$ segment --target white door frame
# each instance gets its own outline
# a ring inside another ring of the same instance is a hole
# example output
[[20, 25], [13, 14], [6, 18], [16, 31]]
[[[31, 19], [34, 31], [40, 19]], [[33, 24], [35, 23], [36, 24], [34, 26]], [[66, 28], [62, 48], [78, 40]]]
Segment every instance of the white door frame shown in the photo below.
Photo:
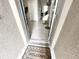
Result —
[[[60, 33], [65, 22], [66, 18], [68, 14], [68, 12], [70, 8], [73, 1], [74, 0], [65, 0], [65, 2], [62, 10], [61, 15], [59, 19], [58, 24], [54, 33], [52, 40], [53, 41], [50, 47], [51, 51], [52, 59], [56, 59], [55, 55], [54, 51], [55, 53], [54, 48], [56, 44]], [[53, 26], [53, 25], [52, 24], [52, 26]]]
[[27, 31], [26, 25], [24, 19], [25, 21], [24, 17], [22, 7], [20, 3], [22, 0], [21, 1], [17, 0], [19, 1], [17, 2], [19, 5], [18, 7], [15, 0], [9, 0], [9, 3], [12, 10], [13, 14], [15, 18], [15, 20], [19, 29], [21, 35], [23, 39], [25, 45], [21, 52], [17, 58], [18, 59], [22, 59], [22, 57], [28, 45], [29, 35], [28, 37], [29, 33], [28, 35], [28, 29]]

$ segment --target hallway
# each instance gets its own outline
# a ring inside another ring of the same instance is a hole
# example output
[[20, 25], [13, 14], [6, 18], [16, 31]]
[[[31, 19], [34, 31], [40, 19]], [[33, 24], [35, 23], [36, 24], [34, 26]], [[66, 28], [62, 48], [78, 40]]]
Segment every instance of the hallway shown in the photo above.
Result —
[[[51, 19], [52, 24], [51, 29], [48, 24], [49, 24], [48, 21], [49, 21], [47, 17], [46, 19], [45, 17], [45, 20], [43, 20], [42, 16], [40, 15], [44, 13], [40, 9], [40, 5], [42, 6], [39, 2], [39, 5], [37, 1], [41, 1], [39, 0], [34, 1], [28, 0], [28, 1], [32, 2], [32, 1], [36, 3], [34, 3], [31, 5], [31, 3], [28, 5], [30, 5], [29, 10], [30, 8], [30, 15], [31, 13], [30, 18], [31, 16], [30, 20], [29, 17], [24, 18], [24, 16], [21, 4], [23, 0], [0, 0], [0, 59], [79, 59], [79, 0], [59, 0], [58, 4], [57, 11], [54, 9], [55, 10], [56, 18], [52, 19]], [[49, 31], [51, 30], [52, 34], [50, 35]], [[48, 41], [49, 35], [51, 37]], [[28, 24], [27, 25], [29, 19], [30, 23]], [[46, 5], [48, 4], [45, 5], [44, 3], [44, 6], [48, 6]], [[29, 28], [26, 27], [28, 27], [28, 26], [29, 24]], [[46, 2], [46, 3], [48, 2], [45, 0]], [[36, 7], [33, 6], [36, 5]], [[44, 22], [46, 22], [47, 20], [47, 23]], [[30, 39], [27, 38], [29, 37]], [[46, 12], [48, 12], [47, 10]], [[53, 16], [52, 14], [51, 16]], [[42, 19], [40, 19], [41, 17]], [[41, 0], [42, 1], [44, 0]], [[42, 3], [43, 5], [43, 2]], [[29, 29], [29, 32], [28, 30]], [[30, 34], [32, 35], [29, 35]]]
[[33, 29], [30, 41], [25, 53], [24, 54], [23, 58], [21, 59], [51, 59], [50, 48], [49, 48], [48, 35], [49, 29], [46, 29], [45, 27], [45, 23], [44, 25], [41, 21], [39, 22], [34, 22], [33, 28], [32, 31]]

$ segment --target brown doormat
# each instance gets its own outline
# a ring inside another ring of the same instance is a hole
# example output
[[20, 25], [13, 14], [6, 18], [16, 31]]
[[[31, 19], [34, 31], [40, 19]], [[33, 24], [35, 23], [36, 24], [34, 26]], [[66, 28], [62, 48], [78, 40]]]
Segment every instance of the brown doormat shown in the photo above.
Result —
[[29, 45], [26, 50], [22, 58], [23, 59], [51, 59], [50, 49], [47, 47], [43, 47], [33, 46]]

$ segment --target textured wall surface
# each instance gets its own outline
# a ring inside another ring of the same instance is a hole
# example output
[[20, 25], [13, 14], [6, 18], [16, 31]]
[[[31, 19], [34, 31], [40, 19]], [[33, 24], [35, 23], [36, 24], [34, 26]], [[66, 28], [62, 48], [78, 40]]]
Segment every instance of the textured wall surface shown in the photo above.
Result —
[[17, 58], [23, 47], [24, 46], [23, 41], [18, 28], [16, 24], [15, 20], [10, 7], [8, 0], [0, 0], [0, 59], [17, 59]]
[[58, 59], [79, 59], [79, 0], [73, 0], [73, 2], [70, 9], [65, 22], [60, 34], [56, 45], [55, 47], [55, 51], [56, 57]]

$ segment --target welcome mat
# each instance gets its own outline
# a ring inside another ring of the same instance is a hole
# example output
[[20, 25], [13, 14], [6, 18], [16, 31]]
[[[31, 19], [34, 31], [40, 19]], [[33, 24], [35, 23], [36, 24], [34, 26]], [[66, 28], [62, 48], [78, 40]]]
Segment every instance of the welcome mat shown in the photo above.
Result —
[[22, 58], [23, 59], [51, 59], [50, 49], [47, 47], [43, 47], [33, 46], [29, 45], [26, 50]]

